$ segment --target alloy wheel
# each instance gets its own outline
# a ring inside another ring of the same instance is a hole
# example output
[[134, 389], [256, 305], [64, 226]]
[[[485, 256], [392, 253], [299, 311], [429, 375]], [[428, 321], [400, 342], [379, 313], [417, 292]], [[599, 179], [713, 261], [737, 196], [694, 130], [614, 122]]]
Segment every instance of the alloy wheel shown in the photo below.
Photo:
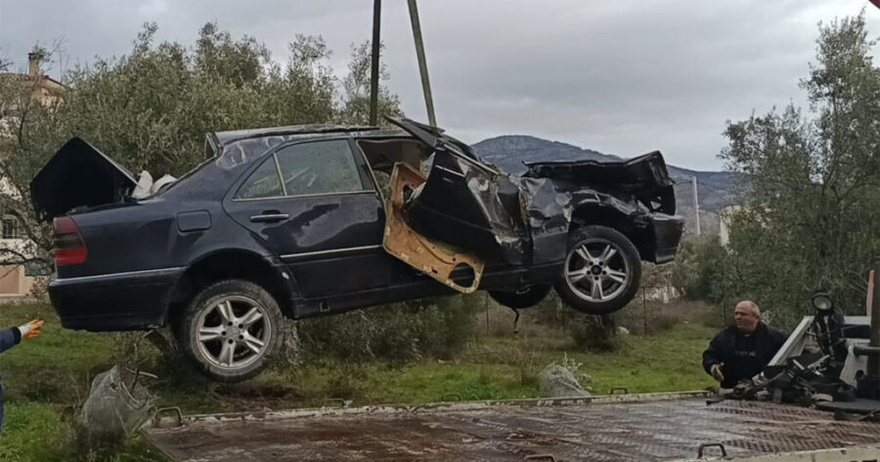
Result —
[[229, 295], [218, 300], [202, 312], [198, 319], [198, 350], [204, 358], [217, 367], [233, 370], [246, 367], [260, 358], [266, 351], [271, 339], [271, 318], [266, 308], [251, 298], [237, 295]]
[[583, 241], [569, 251], [565, 264], [565, 279], [568, 286], [578, 297], [591, 302], [604, 302], [615, 298], [625, 290], [631, 271], [622, 251], [616, 244], [600, 238], [591, 238]]

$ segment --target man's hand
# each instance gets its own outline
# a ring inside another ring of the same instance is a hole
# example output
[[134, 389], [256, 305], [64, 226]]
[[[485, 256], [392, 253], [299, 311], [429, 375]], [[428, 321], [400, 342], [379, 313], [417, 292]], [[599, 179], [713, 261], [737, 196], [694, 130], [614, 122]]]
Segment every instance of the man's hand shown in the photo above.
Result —
[[39, 320], [35, 319], [28, 323], [18, 327], [22, 339], [32, 339], [37, 337], [41, 334], [41, 330], [45, 322], [43, 320]]
[[710, 371], [711, 375], [719, 382], [724, 382], [724, 376], [722, 370], [724, 363], [718, 363], [711, 366]]

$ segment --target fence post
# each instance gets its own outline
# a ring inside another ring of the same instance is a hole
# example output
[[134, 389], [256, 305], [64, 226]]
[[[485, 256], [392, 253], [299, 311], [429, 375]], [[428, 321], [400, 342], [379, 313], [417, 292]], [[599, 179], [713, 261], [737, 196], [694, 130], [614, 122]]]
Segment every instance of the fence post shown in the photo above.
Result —
[[490, 334], [489, 307], [489, 299], [488, 292], [484, 292], [484, 302], [485, 306], [486, 322], [486, 331], [488, 337]]

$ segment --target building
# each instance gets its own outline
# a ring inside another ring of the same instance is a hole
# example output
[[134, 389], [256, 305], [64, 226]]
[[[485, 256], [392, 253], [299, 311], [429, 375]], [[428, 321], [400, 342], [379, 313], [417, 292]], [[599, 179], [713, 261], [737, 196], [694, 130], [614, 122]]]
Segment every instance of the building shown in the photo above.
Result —
[[[6, 101], [7, 108], [16, 109], [16, 105], [34, 102], [46, 106], [57, 103], [63, 95], [63, 84], [41, 73], [40, 66], [45, 54], [39, 50], [28, 54], [28, 74], [0, 73], [0, 89], [9, 94], [20, 93], [26, 101]], [[14, 266], [0, 266], [0, 297], [15, 297], [27, 295], [30, 291], [36, 274], [31, 266], [18, 265]], [[15, 215], [0, 213], [0, 249], [10, 250], [28, 256], [33, 245], [27, 237], [22, 224]], [[0, 157], [8, 154], [8, 143], [14, 142], [14, 131], [19, 118], [8, 117], [0, 119]], [[19, 194], [4, 178], [0, 178], [0, 194], [19, 198]], [[0, 262], [4, 258], [0, 253]]]

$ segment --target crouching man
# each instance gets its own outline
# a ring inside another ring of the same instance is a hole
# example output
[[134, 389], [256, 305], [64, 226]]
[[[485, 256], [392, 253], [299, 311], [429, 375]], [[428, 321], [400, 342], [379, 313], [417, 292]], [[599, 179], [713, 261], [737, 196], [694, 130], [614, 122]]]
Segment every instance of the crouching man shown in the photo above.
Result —
[[[32, 339], [37, 337], [41, 334], [41, 330], [44, 324], [44, 320], [35, 320], [18, 327], [14, 327], [0, 331], [0, 353], [10, 349], [21, 342], [24, 339]], [[0, 433], [2, 433], [2, 427], [4, 418], [3, 405], [4, 400], [2, 382], [0, 382]]]
[[728, 327], [715, 336], [702, 356], [702, 364], [705, 371], [719, 382], [722, 388], [733, 388], [740, 380], [749, 380], [761, 372], [786, 341], [787, 335], [771, 328], [761, 321], [760, 309], [753, 301], [742, 301], [736, 305], [734, 313], [735, 325]]

